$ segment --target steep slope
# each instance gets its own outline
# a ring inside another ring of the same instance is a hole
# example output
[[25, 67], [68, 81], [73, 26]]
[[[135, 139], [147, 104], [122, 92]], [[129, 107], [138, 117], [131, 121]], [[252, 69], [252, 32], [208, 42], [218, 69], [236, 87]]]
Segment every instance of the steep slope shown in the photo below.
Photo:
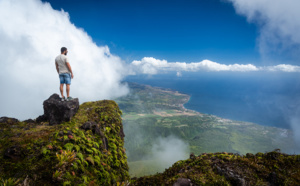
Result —
[[169, 168], [162, 173], [151, 176], [146, 176], [138, 178], [133, 178], [132, 182], [134, 185], [173, 185], [177, 186], [184, 185], [230, 185], [245, 186], [260, 185], [258, 186], [286, 185], [293, 186], [300, 185], [300, 155], [289, 155], [281, 153], [277, 150], [272, 152], [266, 153], [248, 154], [245, 156], [241, 156], [237, 154], [229, 153], [206, 153], [196, 156], [191, 155], [190, 159], [176, 162], [173, 166]]
[[79, 109], [75, 116], [68, 122], [64, 122], [58, 125], [51, 126], [48, 122], [38, 122], [31, 120], [20, 122], [18, 120], [4, 117], [0, 119], [0, 185], [4, 183], [13, 183], [21, 183], [25, 185], [116, 185], [129, 180], [127, 159], [124, 146], [124, 137], [121, 113], [117, 104], [113, 101], [104, 101], [90, 102], [80, 105]]

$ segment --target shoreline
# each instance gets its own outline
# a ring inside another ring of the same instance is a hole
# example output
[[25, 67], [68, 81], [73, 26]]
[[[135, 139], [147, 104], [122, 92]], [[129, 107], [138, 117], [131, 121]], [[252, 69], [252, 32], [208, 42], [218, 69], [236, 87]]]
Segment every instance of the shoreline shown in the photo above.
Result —
[[185, 107], [185, 104], [189, 103], [191, 100], [192, 96], [186, 93], [175, 90], [174, 89], [161, 87], [148, 85], [144, 84], [139, 84], [147, 86], [161, 90], [165, 92], [168, 92], [178, 96], [178, 95], [187, 96], [188, 98], [185, 102], [178, 105], [180, 109], [184, 110], [182, 115], [190, 115], [191, 113], [191, 116], [196, 115], [202, 116], [205, 115], [211, 116], [217, 118], [221, 120], [233, 122], [241, 122], [245, 123], [258, 125], [264, 127], [271, 127], [279, 129], [287, 130], [291, 130], [287, 128], [285, 128], [273, 126], [264, 125], [257, 123], [249, 121], [245, 121], [237, 119], [233, 119], [216, 115], [214, 114], [204, 113], [191, 109]]

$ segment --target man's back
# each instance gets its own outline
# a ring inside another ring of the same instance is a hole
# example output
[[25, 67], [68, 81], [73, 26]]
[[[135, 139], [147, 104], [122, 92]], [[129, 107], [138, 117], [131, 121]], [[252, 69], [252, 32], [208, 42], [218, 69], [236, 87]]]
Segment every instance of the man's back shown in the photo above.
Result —
[[66, 63], [68, 62], [69, 64], [69, 61], [66, 55], [62, 54], [61, 54], [57, 56], [55, 60], [56, 64], [57, 63], [59, 71], [59, 74], [66, 73], [70, 73], [69, 69], [68, 68]]

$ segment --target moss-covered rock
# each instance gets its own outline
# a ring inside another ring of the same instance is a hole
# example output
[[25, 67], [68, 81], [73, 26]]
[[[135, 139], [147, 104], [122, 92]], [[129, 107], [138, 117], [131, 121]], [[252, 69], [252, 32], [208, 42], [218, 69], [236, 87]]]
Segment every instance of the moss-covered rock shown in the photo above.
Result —
[[[77, 113], [69, 122], [65, 122], [59, 125], [50, 126], [48, 122], [43, 122], [39, 123], [26, 121], [22, 122], [6, 119], [0, 120], [0, 139], [0, 185], [5, 182], [18, 183], [26, 183], [30, 185], [117, 185], [120, 183], [126, 183], [129, 179], [127, 159], [124, 147], [124, 136], [121, 115], [118, 105], [113, 101], [105, 100], [104, 101], [88, 102], [81, 105]], [[95, 128], [81, 128], [87, 122], [93, 123]]]
[[288, 155], [276, 150], [267, 153], [247, 154], [243, 156], [232, 153], [204, 153], [198, 156], [192, 154], [189, 159], [177, 162], [160, 174], [129, 179], [127, 159], [124, 147], [124, 136], [121, 113], [117, 104], [113, 101], [103, 100], [105, 101], [89, 102], [80, 105], [78, 112], [70, 121], [51, 126], [48, 122], [38, 122], [39, 120], [28, 120], [21, 122], [16, 119], [4, 117], [0, 118], [0, 185], [115, 185], [180, 185], [184, 184], [203, 185], [300, 185], [300, 155]]
[[277, 150], [266, 153], [258, 153], [254, 155], [241, 156], [237, 154], [229, 153], [205, 153], [188, 160], [176, 162], [173, 166], [161, 173], [151, 176], [146, 176], [132, 179], [132, 185], [172, 185], [181, 181], [179, 178], [185, 178], [185, 180], [189, 180], [194, 185], [271, 185], [300, 185], [300, 155], [289, 155], [281, 153]]

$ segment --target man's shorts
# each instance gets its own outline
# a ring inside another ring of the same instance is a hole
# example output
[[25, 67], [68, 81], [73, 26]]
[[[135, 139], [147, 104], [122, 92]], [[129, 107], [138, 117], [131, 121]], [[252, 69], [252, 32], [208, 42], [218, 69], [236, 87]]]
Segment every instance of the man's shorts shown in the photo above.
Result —
[[68, 73], [61, 73], [63, 74], [59, 74], [60, 84], [71, 84], [71, 75]]

